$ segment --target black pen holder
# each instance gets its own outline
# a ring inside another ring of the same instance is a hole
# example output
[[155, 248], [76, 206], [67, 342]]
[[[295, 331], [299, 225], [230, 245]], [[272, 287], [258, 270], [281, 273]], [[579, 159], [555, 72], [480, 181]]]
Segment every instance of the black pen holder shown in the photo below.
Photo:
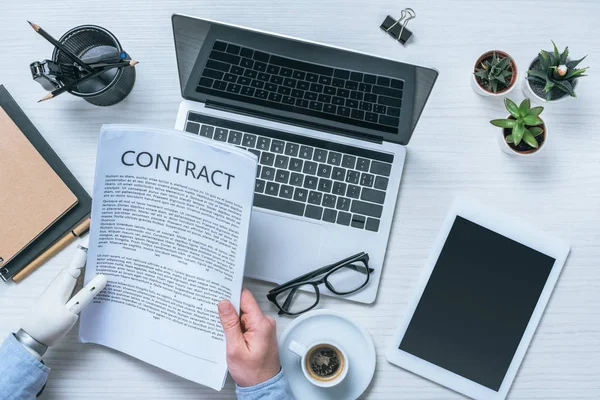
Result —
[[[78, 85], [75, 90], [70, 90], [69, 93], [82, 98], [92, 104], [100, 106], [108, 106], [116, 104], [126, 98], [133, 88], [136, 77], [135, 67], [126, 67], [124, 68], [114, 68], [107, 71]], [[101, 27], [93, 25], [83, 25], [74, 28], [63, 35], [59, 40], [67, 48], [81, 59], [112, 53], [116, 50], [120, 52], [124, 51], [116, 37], [109, 31]], [[72, 63], [71, 59], [62, 53], [59, 49], [55, 48], [51, 59], [58, 63]]]

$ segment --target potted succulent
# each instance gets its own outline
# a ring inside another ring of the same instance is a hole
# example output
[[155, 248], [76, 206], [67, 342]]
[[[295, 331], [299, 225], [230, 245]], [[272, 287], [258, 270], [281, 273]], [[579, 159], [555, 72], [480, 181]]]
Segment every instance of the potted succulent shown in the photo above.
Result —
[[542, 50], [530, 65], [527, 75], [527, 79], [523, 80], [523, 91], [526, 97], [532, 98], [538, 102], [553, 102], [567, 99], [569, 97], [576, 97], [575, 90], [578, 78], [585, 76], [584, 73], [588, 68], [576, 68], [587, 56], [577, 60], [570, 60], [568, 46], [561, 54], [552, 40], [553, 48], [552, 52]]
[[526, 155], [537, 154], [544, 145], [547, 140], [547, 129], [544, 122], [539, 116], [544, 108], [540, 106], [531, 108], [530, 100], [526, 97], [518, 107], [512, 100], [505, 98], [505, 106], [510, 115], [505, 119], [498, 119], [490, 121], [492, 125], [502, 128], [501, 135], [498, 136], [498, 142], [504, 152], [513, 155]]
[[471, 79], [471, 84], [475, 92], [483, 96], [499, 96], [508, 94], [514, 87], [518, 78], [518, 72], [516, 64], [513, 58], [505, 52], [494, 50], [485, 53], [480, 56], [475, 64]]

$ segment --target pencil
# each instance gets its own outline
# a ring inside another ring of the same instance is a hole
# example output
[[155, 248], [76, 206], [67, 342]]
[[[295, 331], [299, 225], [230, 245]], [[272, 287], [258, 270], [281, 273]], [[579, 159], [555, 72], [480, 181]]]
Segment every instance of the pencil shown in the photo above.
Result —
[[37, 269], [69, 244], [86, 233], [89, 230], [91, 219], [88, 217], [42, 253], [24, 268], [16, 274], [12, 278], [15, 283], [18, 283]]
[[73, 89], [82, 83], [90, 79], [98, 76], [104, 72], [114, 68], [120, 68], [125, 67], [134, 66], [139, 63], [135, 60], [131, 60], [131, 61], [123, 63], [109, 64], [106, 66], [99, 69], [94, 72], [79, 79], [63, 86], [49, 93], [37, 102], [42, 102], [53, 98], [65, 92]]
[[121, 60], [123, 61], [109, 63], [103, 62], [105, 63], [99, 63], [93, 64], [94, 71], [95, 70], [99, 68], [107, 69], [116, 68], [128, 67], [137, 65], [140, 62], [133, 60]]
[[88, 64], [84, 62], [78, 57], [74, 54], [64, 45], [55, 39], [38, 25], [31, 22], [27, 21], [35, 31], [43, 37], [61, 51], [69, 58], [73, 61], [78, 64], [86, 70], [91, 73], [93, 70]]

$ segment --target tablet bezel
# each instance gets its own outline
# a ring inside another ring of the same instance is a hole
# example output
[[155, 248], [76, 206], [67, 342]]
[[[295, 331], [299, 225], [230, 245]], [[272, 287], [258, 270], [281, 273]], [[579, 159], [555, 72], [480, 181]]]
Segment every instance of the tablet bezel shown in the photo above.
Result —
[[[418, 284], [416, 293], [409, 305], [406, 315], [394, 335], [393, 343], [387, 352], [386, 357], [389, 362], [474, 399], [479, 400], [504, 400], [512, 384], [548, 302], [570, 250], [570, 246], [565, 242], [554, 237], [509, 215], [491, 210], [472, 200], [460, 199], [455, 200], [441, 228]], [[461, 217], [547, 255], [555, 259], [552, 269], [501, 385], [498, 392], [493, 390], [399, 349], [402, 340], [435, 266], [457, 216]]]

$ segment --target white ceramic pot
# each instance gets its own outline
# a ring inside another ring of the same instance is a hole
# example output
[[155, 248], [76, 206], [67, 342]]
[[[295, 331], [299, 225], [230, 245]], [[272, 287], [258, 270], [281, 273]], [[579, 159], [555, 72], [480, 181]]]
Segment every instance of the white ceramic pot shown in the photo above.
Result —
[[[509, 87], [509, 88], [497, 93], [490, 92], [482, 88], [477, 81], [475, 75], [471, 72], [470, 82], [473, 89], [475, 93], [484, 97], [501, 97], [506, 96], [511, 93], [517, 85], [519, 78], [519, 71], [517, 67], [516, 63], [512, 57], [506, 53], [501, 51], [495, 50], [495, 52], [504, 57], [508, 57], [512, 60], [512, 64], [517, 73], [514, 80], [513, 85]], [[489, 54], [494, 52], [494, 51], [488, 51], [480, 56], [475, 65], [474, 69], [478, 67], [481, 60], [489, 56]]]
[[517, 75], [515, 79], [515, 83], [511, 87], [504, 91], [497, 93], [488, 92], [482, 88], [478, 83], [476, 79], [474, 74], [471, 74], [471, 85], [475, 93], [481, 96], [486, 97], [501, 97], [508, 96], [513, 90], [517, 85], [519, 77], [519, 73], [517, 71]]
[[509, 145], [506, 141], [503, 133], [504, 129], [499, 127], [499, 133], [497, 136], [497, 141], [502, 151], [510, 155], [523, 157], [527, 157], [534, 156], [540, 153], [546, 146], [548, 139], [548, 129], [544, 122], [544, 131], [545, 138], [544, 142], [541, 147], [539, 147], [536, 151], [532, 152], [525, 153], [516, 151], [511, 147]]
[[[546, 105], [558, 103], [565, 101], [571, 98], [571, 96], [567, 94], [559, 99], [548, 101], [544, 98], [537, 95], [532, 89], [527, 78], [527, 73], [525, 72], [522, 82], [522, 91], [525, 97], [530, 99], [533, 104], [540, 105]], [[577, 85], [577, 79], [573, 83], [573, 88], [575, 89]], [[529, 70], [537, 58], [530, 63]]]

